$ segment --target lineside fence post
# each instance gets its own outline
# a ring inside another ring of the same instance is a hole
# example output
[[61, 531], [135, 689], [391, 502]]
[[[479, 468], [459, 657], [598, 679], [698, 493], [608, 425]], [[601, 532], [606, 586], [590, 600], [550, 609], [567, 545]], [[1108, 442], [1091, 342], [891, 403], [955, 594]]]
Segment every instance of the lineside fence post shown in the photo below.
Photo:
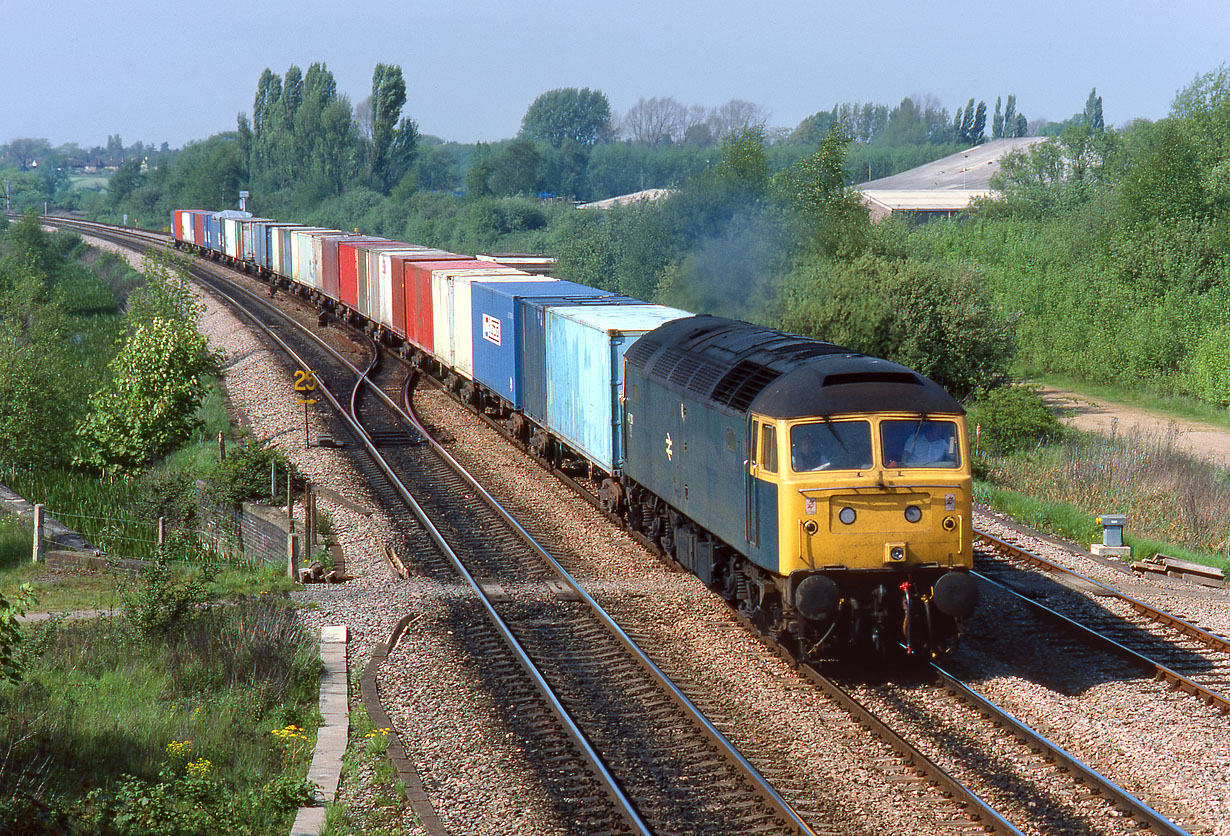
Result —
[[44, 505], [40, 504], [35, 504], [34, 509], [33, 546], [32, 560], [35, 564], [43, 562], [45, 546], [44, 541], [44, 516], [45, 514]]
[[157, 545], [159, 550], [165, 548], [166, 542], [166, 517], [160, 516], [157, 522]]
[[299, 537], [296, 533], [289, 533], [287, 539], [288, 574], [291, 580], [297, 582], [298, 580], [298, 559]]

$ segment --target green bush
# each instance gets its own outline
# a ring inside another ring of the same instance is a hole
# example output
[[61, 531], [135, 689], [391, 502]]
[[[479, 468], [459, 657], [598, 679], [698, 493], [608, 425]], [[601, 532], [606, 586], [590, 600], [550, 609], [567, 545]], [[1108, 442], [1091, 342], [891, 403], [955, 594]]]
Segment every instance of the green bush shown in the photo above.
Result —
[[244, 437], [238, 443], [227, 450], [226, 459], [219, 463], [206, 480], [210, 493], [217, 501], [235, 505], [245, 501], [269, 498], [271, 464], [277, 461], [280, 473], [285, 473], [288, 463], [284, 454], [278, 449]]
[[1184, 372], [1181, 378], [1181, 385], [1192, 395], [1211, 404], [1222, 407], [1230, 406], [1230, 327], [1224, 327], [1206, 333], [1197, 343], [1184, 362]]
[[120, 597], [123, 608], [129, 620], [140, 634], [148, 638], [167, 635], [178, 626], [205, 597], [204, 584], [197, 578], [189, 575], [177, 576], [168, 565], [164, 556], [160, 555], [149, 563], [139, 579], [121, 589]]
[[819, 259], [800, 263], [785, 279], [782, 297], [782, 328], [815, 337], [906, 365], [936, 381], [959, 399], [1004, 379], [1013, 353], [1012, 327], [990, 298], [983, 285], [981, 270], [961, 262], [932, 262], [867, 255], [851, 261]]
[[1042, 442], [1059, 438], [1063, 433], [1063, 426], [1043, 403], [1037, 388], [1026, 385], [1009, 385], [995, 389], [985, 396], [969, 411], [968, 423], [977, 435], [977, 445], [980, 450], [992, 454], [1003, 454]]

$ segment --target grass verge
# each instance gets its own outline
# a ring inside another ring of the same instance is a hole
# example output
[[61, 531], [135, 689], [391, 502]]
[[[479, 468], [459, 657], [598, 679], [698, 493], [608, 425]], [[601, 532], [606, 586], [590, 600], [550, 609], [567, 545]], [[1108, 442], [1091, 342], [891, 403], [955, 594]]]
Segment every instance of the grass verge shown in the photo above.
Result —
[[193, 608], [158, 629], [140, 631], [124, 616], [83, 620], [54, 619], [28, 627], [18, 652], [24, 674], [21, 682], [0, 684], [0, 714], [6, 717], [0, 745], [9, 755], [0, 771], [0, 831], [7, 833], [200, 834], [285, 834], [296, 808], [312, 794], [305, 780], [314, 730], [319, 721], [315, 706], [320, 667], [317, 643], [302, 627], [287, 600], [262, 594], [226, 607]]
[[1031, 527], [1082, 544], [1101, 542], [1101, 533], [1095, 517], [1107, 513], [1126, 514], [1128, 524], [1123, 537], [1137, 560], [1161, 553], [1226, 570], [1230, 569], [1230, 474], [1200, 460], [1193, 459], [1177, 447], [1177, 433], [1122, 434], [1114, 439], [1070, 431], [1063, 440], [999, 456], [983, 455], [976, 468], [981, 478], [975, 485], [975, 499]]

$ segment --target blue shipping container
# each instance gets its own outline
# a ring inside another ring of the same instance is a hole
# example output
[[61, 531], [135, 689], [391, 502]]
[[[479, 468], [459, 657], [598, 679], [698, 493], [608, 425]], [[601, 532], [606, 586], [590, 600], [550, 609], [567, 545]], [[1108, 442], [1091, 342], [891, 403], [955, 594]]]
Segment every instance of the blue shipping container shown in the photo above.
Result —
[[623, 381], [623, 354], [637, 338], [668, 321], [691, 315], [687, 311], [656, 305], [599, 305], [589, 306], [553, 307], [546, 309], [546, 428], [609, 474], [617, 472], [623, 463], [621, 392]]
[[204, 223], [206, 238], [205, 246], [211, 250], [217, 251], [221, 251], [221, 228], [220, 222], [214, 215], [210, 215], [205, 218]]
[[[522, 409], [526, 303], [532, 300], [537, 307], [577, 305], [602, 301], [609, 303], [636, 303], [632, 299], [567, 281], [551, 282], [476, 282], [471, 286], [473, 330], [473, 377], [499, 395], [515, 409]], [[536, 323], [531, 309], [529, 321], [531, 330], [538, 336], [537, 342], [542, 344], [542, 329]]]

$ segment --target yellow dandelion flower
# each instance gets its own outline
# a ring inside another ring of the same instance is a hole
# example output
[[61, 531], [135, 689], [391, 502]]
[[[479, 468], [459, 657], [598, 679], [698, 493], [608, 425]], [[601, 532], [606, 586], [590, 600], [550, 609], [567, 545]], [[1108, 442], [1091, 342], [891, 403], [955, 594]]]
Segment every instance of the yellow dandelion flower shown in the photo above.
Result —
[[205, 758], [200, 758], [195, 761], [188, 763], [186, 767], [187, 776], [198, 778], [204, 777], [209, 771], [212, 766], [212, 762]]

